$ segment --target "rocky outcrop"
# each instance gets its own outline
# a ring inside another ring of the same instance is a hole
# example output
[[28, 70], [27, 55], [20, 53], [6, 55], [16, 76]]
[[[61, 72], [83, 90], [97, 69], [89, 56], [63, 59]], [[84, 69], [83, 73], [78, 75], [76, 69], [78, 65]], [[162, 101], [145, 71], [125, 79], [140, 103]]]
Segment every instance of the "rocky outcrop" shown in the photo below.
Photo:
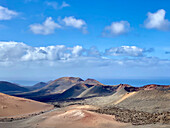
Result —
[[128, 123], [132, 123], [134, 125], [139, 125], [152, 124], [159, 123], [166, 124], [170, 124], [170, 112], [153, 113], [151, 113], [140, 111], [126, 109], [114, 107], [110, 108], [105, 108], [96, 110], [94, 111], [100, 113], [104, 114], [115, 115], [116, 120], [121, 122]]

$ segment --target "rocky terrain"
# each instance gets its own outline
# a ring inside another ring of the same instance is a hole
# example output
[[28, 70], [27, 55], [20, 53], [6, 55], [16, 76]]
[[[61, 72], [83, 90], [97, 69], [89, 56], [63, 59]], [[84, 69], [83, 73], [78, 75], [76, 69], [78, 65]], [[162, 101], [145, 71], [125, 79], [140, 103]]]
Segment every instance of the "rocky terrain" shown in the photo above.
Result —
[[106, 108], [102, 108], [94, 111], [96, 112], [104, 114], [115, 115], [115, 119], [118, 121], [126, 123], [132, 123], [134, 125], [140, 125], [153, 124], [160, 123], [165, 124], [169, 124], [170, 126], [170, 112], [168, 111], [162, 112], [148, 113], [150, 112], [140, 111], [132, 110], [121, 108], [113, 107], [110, 107]]

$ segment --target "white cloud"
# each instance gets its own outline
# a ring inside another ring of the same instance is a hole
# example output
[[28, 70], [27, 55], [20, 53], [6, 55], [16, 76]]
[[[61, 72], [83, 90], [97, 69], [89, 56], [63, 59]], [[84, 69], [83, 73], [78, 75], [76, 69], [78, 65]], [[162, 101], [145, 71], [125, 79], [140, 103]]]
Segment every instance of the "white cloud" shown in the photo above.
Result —
[[78, 45], [76, 46], [74, 46], [72, 50], [72, 55], [75, 57], [81, 56], [81, 55], [83, 51], [83, 47]]
[[153, 13], [150, 12], [146, 15], [148, 15], [148, 17], [145, 21], [144, 24], [146, 28], [150, 29], [165, 30], [163, 31], [170, 30], [170, 21], [169, 21], [166, 19], [165, 18], [166, 11], [163, 9], [158, 10], [157, 12]]
[[14, 11], [10, 10], [7, 8], [0, 6], [0, 20], [9, 20], [13, 18], [13, 17], [18, 15], [18, 13]]
[[69, 7], [70, 5], [64, 1], [63, 1], [61, 6], [60, 7], [60, 8]]
[[82, 33], [87, 33], [87, 31], [86, 22], [84, 20], [80, 19], [76, 19], [75, 17], [71, 16], [69, 17], [65, 17], [62, 21], [64, 22], [65, 26], [73, 27], [74, 28], [80, 29], [84, 32]]
[[130, 25], [128, 21], [122, 21], [118, 22], [111, 22], [113, 23], [109, 26], [106, 26], [103, 33], [103, 36], [113, 37], [128, 33], [130, 30]]
[[25, 45], [24, 43], [12, 42], [0, 42], [0, 61], [9, 61], [20, 60], [23, 55], [26, 54], [27, 49], [29, 49], [29, 46]]
[[30, 25], [30, 30], [35, 34], [39, 34], [46, 35], [54, 33], [54, 32], [56, 28], [60, 28], [62, 27], [58, 24], [54, 22], [56, 21], [52, 21], [54, 20], [50, 17], [49, 17], [42, 23], [44, 24], [34, 24]]
[[70, 5], [64, 1], [63, 1], [61, 5], [60, 5], [56, 2], [55, 1], [49, 2], [50, 1], [46, 2], [47, 5], [53, 7], [55, 9], [61, 9], [65, 7], [69, 7]]
[[129, 56], [136, 57], [140, 57], [144, 56], [144, 53], [146, 52], [150, 52], [154, 51], [150, 49], [146, 50], [145, 49], [134, 46], [122, 46], [120, 47], [115, 47], [108, 49], [106, 49], [105, 53], [106, 55], [117, 56]]
[[80, 57], [84, 49], [83, 48], [83, 47], [78, 45], [73, 47], [67, 47], [63, 45], [50, 46], [44, 47], [32, 47], [27, 45], [23, 43], [17, 42], [0, 42], [0, 61], [34, 61], [47, 60], [52, 61], [63, 60], [67, 60], [73, 58]]

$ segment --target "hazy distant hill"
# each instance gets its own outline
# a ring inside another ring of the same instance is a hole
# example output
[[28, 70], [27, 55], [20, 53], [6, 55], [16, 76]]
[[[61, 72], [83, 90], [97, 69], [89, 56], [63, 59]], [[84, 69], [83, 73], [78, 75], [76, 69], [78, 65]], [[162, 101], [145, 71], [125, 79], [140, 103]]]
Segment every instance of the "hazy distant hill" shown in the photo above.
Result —
[[16, 84], [4, 81], [0, 81], [0, 92], [2, 92], [8, 94], [12, 94], [18, 92], [24, 92], [28, 91], [28, 89], [20, 86]]
[[48, 86], [48, 84], [44, 82], [40, 82], [32, 86], [27, 86], [26, 88], [32, 91], [33, 90], [41, 89], [42, 88], [46, 86], [47, 84]]

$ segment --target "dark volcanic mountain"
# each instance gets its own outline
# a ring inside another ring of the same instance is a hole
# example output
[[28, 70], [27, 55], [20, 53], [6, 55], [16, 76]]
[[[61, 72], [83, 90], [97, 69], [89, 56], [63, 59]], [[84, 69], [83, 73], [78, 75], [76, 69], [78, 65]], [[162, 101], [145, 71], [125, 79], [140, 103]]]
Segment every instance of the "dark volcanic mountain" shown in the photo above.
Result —
[[58, 94], [63, 92], [71, 87], [76, 84], [81, 83], [84, 81], [80, 78], [76, 77], [63, 77], [58, 79], [57, 79], [52, 82], [44, 87], [40, 89], [33, 91], [25, 93], [17, 94], [15, 95], [17, 96], [30, 98], [39, 96], [43, 96], [53, 94]]
[[77, 84], [68, 89], [62, 93], [60, 95], [58, 98], [61, 99], [73, 98], [77, 98], [77, 96], [78, 96], [87, 89], [90, 87], [88, 85], [87, 87], [84, 83], [81, 83]]
[[[43, 88], [28, 92], [25, 93], [15, 94], [15, 96], [23, 97], [41, 101], [53, 100], [57, 100], [73, 98], [79, 98], [93, 96], [98, 96], [112, 94], [113, 91], [114, 93], [114, 89], [115, 87], [110, 86], [106, 86], [99, 82], [93, 79], [88, 79], [85, 81], [78, 77], [63, 77], [53, 81], [49, 84], [44, 87]], [[84, 93], [82, 92], [87, 91]], [[89, 91], [87, 90], [90, 89]], [[80, 94], [83, 93], [82, 95]]]
[[0, 81], [0, 92], [2, 92], [8, 94], [12, 94], [18, 92], [25, 92], [29, 90], [16, 84], [4, 81]]
[[74, 85], [78, 83], [84, 82], [83, 81], [81, 78], [77, 77], [63, 77], [58, 79], [57, 79], [52, 82], [48, 85], [41, 89], [40, 91], [43, 91], [53, 93], [57, 93], [62, 92], [68, 89]]

